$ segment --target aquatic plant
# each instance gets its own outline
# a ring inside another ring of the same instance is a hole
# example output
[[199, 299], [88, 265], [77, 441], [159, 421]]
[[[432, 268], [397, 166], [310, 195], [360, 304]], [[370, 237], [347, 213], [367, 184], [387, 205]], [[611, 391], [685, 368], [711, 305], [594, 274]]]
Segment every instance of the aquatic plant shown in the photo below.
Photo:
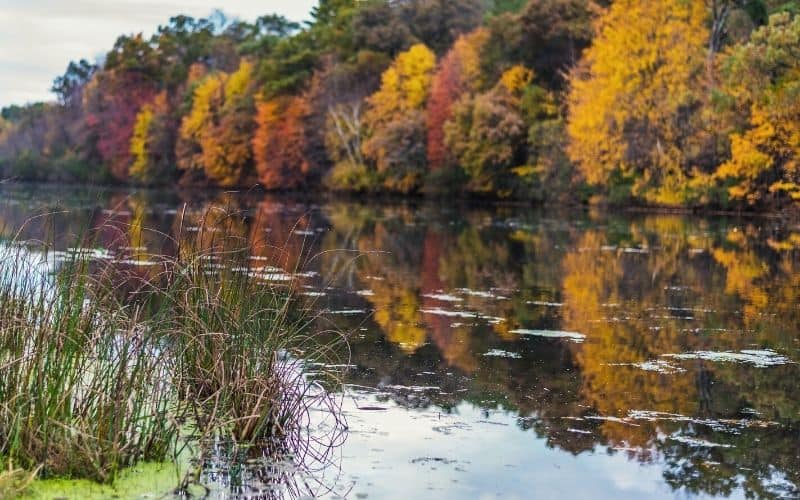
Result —
[[102, 271], [94, 276], [91, 271], [89, 253], [74, 252], [58, 263], [49, 252], [37, 253], [18, 245], [0, 248], [0, 417], [0, 455], [27, 470], [41, 469], [41, 474], [89, 478], [99, 481], [111, 481], [119, 469], [142, 460], [163, 460], [168, 457], [178, 431], [172, 412], [173, 396], [157, 339], [141, 320], [139, 308], [118, 303]]
[[[336, 382], [335, 373], [315, 371], [318, 378], [310, 379], [305, 360], [329, 361], [338, 337], [310, 331], [311, 320], [290, 284], [273, 285], [263, 279], [264, 268], [252, 266], [248, 251], [226, 230], [224, 220], [186, 236], [181, 229], [174, 256], [153, 255], [142, 261], [157, 271], [143, 273], [129, 268], [131, 260], [113, 252], [86, 250], [56, 253], [19, 244], [0, 247], [0, 402], [0, 455], [28, 472], [38, 469], [43, 477], [87, 478], [100, 482], [112, 482], [121, 469], [143, 461], [174, 461], [188, 449], [196, 464], [205, 464], [209, 447], [222, 442], [258, 454], [265, 460], [289, 460], [301, 469], [304, 462], [326, 463], [330, 450], [340, 441], [345, 427], [339, 418], [338, 403], [321, 381]], [[322, 436], [312, 429], [314, 411], [333, 416]], [[179, 486], [184, 489], [197, 481], [200, 472], [191, 469]]]
[[[207, 212], [191, 238], [180, 238], [175, 258], [166, 259], [155, 322], [162, 336], [167, 339], [174, 366], [174, 383], [199, 435], [200, 455], [196, 462], [202, 467], [221, 445], [268, 464], [291, 462], [294, 467], [306, 468], [328, 463], [328, 452], [341, 442], [345, 426], [340, 418], [339, 401], [322, 384], [339, 381], [337, 370], [319, 370], [319, 364], [342, 366], [336, 354], [345, 340], [337, 332], [312, 330], [313, 315], [294, 289], [296, 281], [288, 278], [284, 269], [264, 264], [284, 261], [279, 255], [265, 259], [263, 249], [258, 251], [259, 259], [251, 259], [253, 250], [245, 251], [229, 229], [239, 215], [214, 206], [214, 225], [206, 226]], [[315, 433], [313, 412], [332, 418], [324, 433]], [[316, 377], [310, 379], [306, 364], [314, 360]], [[199, 468], [193, 477], [187, 476], [185, 483], [199, 480]], [[285, 253], [285, 248], [274, 247], [275, 254]]]

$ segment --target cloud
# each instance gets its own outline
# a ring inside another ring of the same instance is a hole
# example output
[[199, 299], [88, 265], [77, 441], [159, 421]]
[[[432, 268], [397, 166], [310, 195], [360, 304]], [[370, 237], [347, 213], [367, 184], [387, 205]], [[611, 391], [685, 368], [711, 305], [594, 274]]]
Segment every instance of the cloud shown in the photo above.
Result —
[[[0, 106], [52, 99], [49, 89], [53, 79], [64, 71], [70, 61], [82, 59], [94, 60], [109, 50], [119, 35], [142, 32], [149, 35], [174, 15], [181, 14], [204, 18], [221, 5], [219, 0], [71, 0], [0, 0]], [[296, 0], [289, 2], [278, 0], [225, 0], [223, 11], [229, 16], [251, 21], [261, 15], [277, 12], [293, 20], [305, 20], [316, 0]]]

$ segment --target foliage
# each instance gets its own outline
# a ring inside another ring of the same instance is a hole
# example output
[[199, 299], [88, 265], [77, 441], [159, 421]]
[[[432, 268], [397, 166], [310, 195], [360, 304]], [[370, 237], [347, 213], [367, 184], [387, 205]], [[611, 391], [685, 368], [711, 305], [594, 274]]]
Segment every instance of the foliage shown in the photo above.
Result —
[[139, 73], [120, 70], [98, 73], [87, 86], [84, 97], [85, 123], [89, 137], [94, 141], [99, 158], [117, 180], [124, 181], [128, 179], [131, 160], [130, 151], [130, 142], [136, 117], [142, 106], [152, 101], [156, 93], [154, 84]]
[[489, 33], [486, 29], [480, 28], [469, 34], [461, 36], [442, 60], [433, 77], [426, 111], [427, 115], [426, 125], [427, 129], [428, 169], [435, 170], [453, 162], [444, 143], [444, 124], [452, 117], [453, 106], [465, 93], [477, 91], [482, 85], [482, 75], [480, 69], [480, 51], [487, 41]]
[[564, 74], [579, 61], [583, 50], [589, 45], [595, 35], [594, 22], [601, 10], [593, 0], [528, 0], [516, 14], [506, 13], [490, 20], [488, 24], [490, 36], [482, 58], [482, 71], [494, 79], [511, 66], [522, 65], [534, 70], [546, 87], [551, 88], [561, 87], [564, 82]]
[[433, 72], [436, 62], [436, 55], [424, 45], [418, 44], [413, 46], [408, 50], [398, 55], [392, 66], [383, 73], [379, 90], [369, 98], [370, 109], [366, 116], [369, 126], [375, 129], [389, 121], [397, 114], [420, 109], [425, 105], [428, 95]]
[[423, 113], [429, 93], [431, 81], [436, 62], [436, 55], [424, 45], [418, 44], [399, 55], [390, 68], [383, 72], [380, 89], [368, 99], [369, 108], [364, 118], [368, 136], [362, 147], [365, 158], [373, 162], [388, 189], [408, 193], [415, 191], [420, 187], [426, 161], [425, 142], [425, 118]]
[[475, 97], [467, 96], [456, 105], [452, 119], [445, 126], [445, 143], [469, 178], [467, 188], [473, 192], [504, 197], [513, 196], [513, 169], [526, 165], [527, 124], [521, 108], [523, 91], [532, 77], [532, 72], [520, 66], [515, 66], [505, 72], [493, 90]]
[[100, 65], [78, 60], [52, 83], [57, 102], [4, 107], [0, 124], [0, 175], [5, 179], [57, 182], [114, 182], [122, 184], [240, 187], [259, 184], [268, 189], [321, 188], [434, 193], [448, 192], [532, 200], [584, 201], [591, 191], [596, 201], [677, 206], [721, 206], [753, 209], [792, 207], [798, 197], [796, 51], [797, 1], [773, 0], [660, 0], [649, 2], [594, 0], [322, 0], [311, 12], [311, 21], [301, 24], [272, 13], [250, 22], [230, 19], [218, 12], [206, 19], [175, 15], [149, 38], [139, 33], [119, 37]]
[[152, 103], [145, 104], [137, 115], [132, 134], [130, 146], [130, 151], [133, 161], [129, 170], [131, 178], [140, 183], [149, 185], [163, 183], [172, 176], [172, 171], [174, 163], [174, 138], [172, 134], [173, 129], [170, 118], [166, 92], [162, 92], [157, 95]]
[[701, 102], [703, 69], [708, 31], [706, 26], [708, 15], [704, 0], [667, 0], [655, 2], [622, 1], [615, 1], [600, 22], [600, 32], [581, 65], [571, 74], [570, 109], [567, 129], [570, 138], [569, 155], [589, 182], [610, 189], [610, 181], [630, 186], [630, 195], [654, 203], [675, 204], [690, 202], [692, 198], [686, 190], [696, 164], [692, 156], [696, 142], [704, 139], [698, 112]]
[[373, 162], [379, 176], [383, 180], [383, 184], [388, 190], [407, 194], [415, 191], [420, 188], [426, 168], [425, 125], [425, 117], [421, 111], [409, 111], [383, 125], [379, 132], [375, 132], [363, 146], [364, 155]]
[[254, 104], [250, 90], [253, 66], [244, 59], [234, 74], [219, 73], [211, 74], [195, 88], [191, 111], [183, 120], [180, 132], [181, 143], [178, 147], [178, 166], [185, 170], [201, 170], [208, 179], [222, 186], [236, 186], [245, 179], [246, 170], [252, 159], [251, 140], [253, 127], [252, 118]]
[[732, 198], [745, 200], [748, 204], [765, 203], [777, 205], [783, 197], [800, 203], [800, 50], [800, 18], [783, 13], [772, 16], [768, 25], [758, 30], [747, 44], [735, 48], [723, 63], [726, 69], [726, 90], [744, 107], [750, 108], [749, 127], [744, 131], [731, 136], [731, 159], [718, 168], [716, 175], [728, 185], [728, 192]]
[[252, 147], [259, 181], [266, 189], [296, 189], [309, 180], [309, 166], [304, 157], [304, 131], [302, 125], [308, 111], [308, 103], [301, 97], [285, 97], [257, 103], [256, 121], [257, 127], [252, 140]]

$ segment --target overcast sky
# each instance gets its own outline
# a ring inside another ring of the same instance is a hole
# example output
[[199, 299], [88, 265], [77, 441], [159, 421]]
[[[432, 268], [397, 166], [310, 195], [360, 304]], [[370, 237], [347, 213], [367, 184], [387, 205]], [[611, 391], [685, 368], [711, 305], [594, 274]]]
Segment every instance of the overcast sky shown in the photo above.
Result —
[[315, 0], [66, 0], [0, 0], [0, 106], [54, 99], [49, 89], [54, 78], [63, 73], [70, 61], [83, 58], [93, 61], [110, 49], [119, 35], [143, 32], [151, 35], [160, 24], [166, 24], [169, 18], [180, 13], [196, 17], [207, 17], [215, 8], [221, 8], [228, 16], [251, 20], [268, 13], [277, 12], [292, 20], [306, 20]]

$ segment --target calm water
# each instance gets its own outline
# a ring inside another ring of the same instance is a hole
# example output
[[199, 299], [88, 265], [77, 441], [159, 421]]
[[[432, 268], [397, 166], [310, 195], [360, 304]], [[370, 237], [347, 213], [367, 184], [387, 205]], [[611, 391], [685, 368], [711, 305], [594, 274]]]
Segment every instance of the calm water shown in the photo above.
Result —
[[[109, 252], [146, 271], [146, 254], [175, 251], [169, 235], [214, 223], [215, 206], [242, 214], [224, 223], [256, 253], [273, 262], [277, 254], [282, 268], [261, 270], [263, 279], [278, 282], [294, 280], [322, 314], [317, 327], [337, 326], [350, 334], [350, 364], [342, 404], [350, 431], [329, 465], [314, 472], [315, 491], [357, 498], [557, 498], [800, 497], [800, 250], [800, 224], [771, 219], [615, 214], [500, 207], [446, 207], [422, 204], [364, 204], [334, 200], [310, 204], [287, 198], [236, 195], [85, 191], [5, 186], [0, 189], [0, 237], [8, 239], [21, 227], [23, 238], [53, 239], [62, 247], [87, 229], [95, 229]], [[217, 495], [230, 495], [223, 472]]]

